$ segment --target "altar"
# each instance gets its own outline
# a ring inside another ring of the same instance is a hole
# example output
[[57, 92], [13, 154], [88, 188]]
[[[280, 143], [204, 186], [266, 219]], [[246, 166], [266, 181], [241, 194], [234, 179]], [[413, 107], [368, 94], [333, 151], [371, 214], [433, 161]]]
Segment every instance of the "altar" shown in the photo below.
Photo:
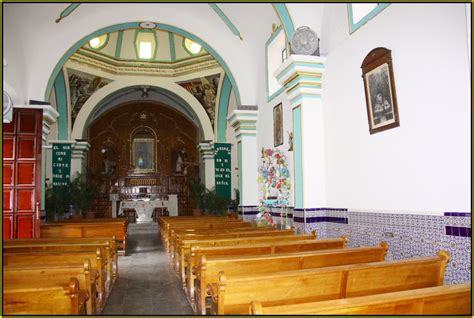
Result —
[[120, 201], [119, 210], [119, 214], [123, 214], [124, 209], [134, 209], [136, 212], [138, 217], [137, 222], [140, 223], [144, 223], [153, 222], [152, 214], [155, 208], [166, 208], [170, 209], [174, 211], [176, 207], [170, 206], [169, 200], [161, 200], [139, 199], [134, 200], [128, 200]]

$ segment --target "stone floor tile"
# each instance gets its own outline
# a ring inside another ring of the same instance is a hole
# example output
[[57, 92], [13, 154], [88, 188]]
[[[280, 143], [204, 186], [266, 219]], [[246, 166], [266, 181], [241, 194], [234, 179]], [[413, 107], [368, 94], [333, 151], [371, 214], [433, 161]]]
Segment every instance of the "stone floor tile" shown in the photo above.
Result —
[[119, 276], [108, 299], [106, 306], [103, 313], [105, 315], [192, 315], [192, 311], [176, 274], [170, 264], [170, 260], [163, 247], [158, 233], [159, 229], [157, 223], [151, 224], [129, 224], [128, 256], [119, 256]]

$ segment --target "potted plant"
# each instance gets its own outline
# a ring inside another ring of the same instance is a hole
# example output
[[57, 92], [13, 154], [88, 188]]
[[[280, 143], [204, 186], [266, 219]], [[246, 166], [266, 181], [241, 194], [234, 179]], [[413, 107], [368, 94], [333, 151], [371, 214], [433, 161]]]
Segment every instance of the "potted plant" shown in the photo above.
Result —
[[71, 202], [70, 187], [66, 186], [62, 187], [53, 187], [51, 186], [46, 189], [45, 196], [45, 203], [46, 217], [47, 221], [54, 221], [63, 220], [65, 212], [69, 206]]
[[95, 184], [91, 180], [87, 180], [87, 176], [84, 174], [80, 174], [78, 173], [72, 181], [70, 187], [72, 203], [77, 211], [83, 215], [87, 218], [91, 218], [95, 217], [95, 212], [91, 210], [97, 195], [97, 188]]
[[190, 188], [194, 203], [194, 207], [192, 210], [193, 215], [197, 216], [202, 215], [202, 213], [204, 194], [206, 189], [204, 185], [197, 179], [192, 179], [190, 184]]
[[206, 212], [211, 215], [222, 215], [226, 214], [229, 206], [231, 202], [231, 200], [232, 199], [219, 196], [214, 189], [212, 190], [207, 190], [205, 193], [205, 200]]

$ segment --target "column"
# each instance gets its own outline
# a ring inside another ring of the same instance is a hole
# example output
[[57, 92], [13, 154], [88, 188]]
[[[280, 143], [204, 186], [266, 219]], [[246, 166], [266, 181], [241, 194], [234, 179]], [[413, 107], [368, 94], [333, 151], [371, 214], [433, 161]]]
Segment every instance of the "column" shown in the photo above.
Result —
[[82, 173], [86, 170], [87, 164], [86, 159], [87, 159], [86, 155], [90, 148], [90, 144], [86, 141], [81, 140], [77, 140], [72, 143], [71, 164], [71, 177], [74, 178], [75, 173]]
[[201, 182], [205, 185], [207, 189], [211, 189], [215, 187], [215, 173], [214, 168], [215, 170], [214, 159], [214, 147], [212, 141], [206, 141], [198, 144], [197, 148], [199, 152], [200, 158], [200, 178]]
[[[239, 180], [238, 182], [240, 194], [239, 213], [243, 219], [250, 219], [257, 213], [258, 195], [258, 188], [257, 184], [258, 172], [258, 161], [257, 140], [256, 136], [257, 132], [256, 128], [258, 115], [257, 107], [256, 106], [251, 110], [236, 109], [227, 118], [234, 130], [237, 142], [238, 166]], [[251, 108], [247, 106], [245, 108]]]
[[325, 66], [325, 58], [316, 56], [291, 55], [275, 73], [276, 77], [280, 84], [284, 85], [293, 115], [293, 146], [294, 166], [294, 219], [295, 223], [300, 223], [300, 230], [308, 231], [320, 227], [321, 224], [307, 224], [307, 218], [312, 217], [325, 212], [326, 202], [326, 177], [325, 144], [323, 114], [322, 85], [322, 77]]

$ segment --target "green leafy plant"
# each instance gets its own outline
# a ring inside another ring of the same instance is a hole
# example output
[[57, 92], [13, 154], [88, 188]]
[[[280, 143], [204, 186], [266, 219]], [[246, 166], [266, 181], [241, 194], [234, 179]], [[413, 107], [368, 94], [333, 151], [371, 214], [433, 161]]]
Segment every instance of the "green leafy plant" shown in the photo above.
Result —
[[214, 189], [212, 190], [206, 190], [204, 197], [204, 200], [207, 214], [214, 215], [223, 215], [227, 213], [227, 210], [231, 202], [231, 198], [225, 198], [218, 195], [217, 194], [215, 190]]
[[48, 221], [54, 221], [56, 215], [63, 216], [65, 212], [68, 208], [71, 203], [71, 195], [70, 186], [54, 187], [51, 186], [46, 189], [45, 194], [45, 203], [46, 217]]
[[97, 195], [97, 187], [93, 181], [87, 179], [87, 175], [83, 174], [76, 174], [75, 178], [71, 182], [70, 186], [71, 198], [72, 203], [78, 212], [84, 214], [89, 211], [93, 205]]
[[206, 189], [204, 185], [197, 179], [192, 179], [190, 183], [190, 189], [193, 199], [195, 208], [198, 209], [202, 209], [203, 207], [203, 202]]

